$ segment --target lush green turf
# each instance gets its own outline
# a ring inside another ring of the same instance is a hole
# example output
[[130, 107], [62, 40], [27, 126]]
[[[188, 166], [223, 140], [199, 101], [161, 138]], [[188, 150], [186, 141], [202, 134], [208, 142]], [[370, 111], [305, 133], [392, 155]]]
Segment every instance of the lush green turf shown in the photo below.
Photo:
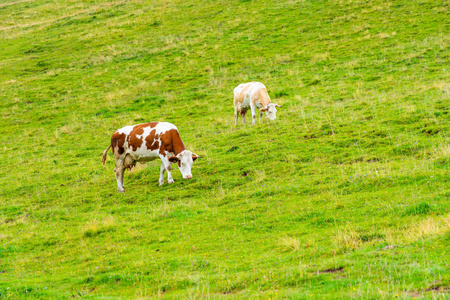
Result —
[[[450, 176], [450, 95], [449, 6], [447, 1], [416, 0], [380, 1], [200, 1], [196, 0], [138, 1], [0, 0], [0, 129], [2, 156], [0, 199], [0, 295], [4, 298], [197, 298], [326, 299], [345, 298], [447, 298], [450, 291]], [[175, 184], [158, 187], [159, 161], [140, 166], [125, 174], [126, 194], [118, 194], [111, 153], [104, 168], [99, 161], [116, 128], [149, 121], [168, 121], [176, 124], [188, 149], [202, 156], [193, 166], [193, 179], [185, 182], [177, 169], [173, 173]], [[273, 102], [281, 104], [277, 119], [252, 126], [234, 126], [232, 91], [237, 84], [253, 80], [265, 82]]]

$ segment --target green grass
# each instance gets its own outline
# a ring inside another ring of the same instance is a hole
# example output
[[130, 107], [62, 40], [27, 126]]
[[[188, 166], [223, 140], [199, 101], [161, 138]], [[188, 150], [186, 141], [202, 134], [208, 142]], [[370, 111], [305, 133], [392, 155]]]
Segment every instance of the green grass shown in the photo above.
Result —
[[[450, 174], [450, 50], [449, 4], [444, 1], [255, 1], [94, 1], [0, 1], [0, 126], [2, 166], [0, 170], [0, 298], [87, 298], [152, 298], [371, 299], [414, 298], [447, 299], [450, 292]], [[126, 194], [118, 194], [111, 153], [104, 168], [100, 163], [102, 151], [108, 146], [112, 132], [120, 127], [150, 121], [167, 121], [176, 124], [188, 149], [202, 156], [193, 165], [193, 180], [185, 181], [178, 170], [173, 171], [175, 184], [158, 187], [159, 162], [152, 162], [125, 173]], [[276, 120], [251, 126], [234, 126], [232, 90], [240, 83], [254, 80], [264, 82], [273, 101], [281, 105]]]

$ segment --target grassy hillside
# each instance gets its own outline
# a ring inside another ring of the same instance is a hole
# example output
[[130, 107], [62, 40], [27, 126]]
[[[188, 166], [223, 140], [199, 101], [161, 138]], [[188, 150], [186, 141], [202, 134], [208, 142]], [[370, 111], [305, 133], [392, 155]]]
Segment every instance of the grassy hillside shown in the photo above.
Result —
[[[449, 298], [450, 288], [450, 99], [449, 2], [425, 0], [313, 1], [218, 1], [178, 0], [154, 1], [0, 0], [0, 132], [2, 165], [0, 169], [0, 296], [4, 298], [92, 298], [195, 298], [328, 299], [345, 298], [378, 299]], [[160, 161], [141, 165], [125, 174], [126, 193], [118, 194], [111, 153], [104, 168], [100, 163], [102, 151], [109, 145], [111, 135], [118, 127], [151, 121], [167, 121], [176, 124], [188, 149], [202, 156], [193, 164], [193, 180], [183, 180], [178, 170], [172, 171], [175, 183], [158, 187]], [[261, 81], [266, 85], [273, 102], [282, 105], [275, 120], [251, 126], [234, 125], [232, 88], [246, 81]]]

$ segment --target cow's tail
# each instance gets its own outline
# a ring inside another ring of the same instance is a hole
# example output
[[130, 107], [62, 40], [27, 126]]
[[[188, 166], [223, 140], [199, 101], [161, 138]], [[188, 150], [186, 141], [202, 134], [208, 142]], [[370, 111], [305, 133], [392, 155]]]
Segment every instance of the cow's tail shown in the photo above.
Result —
[[101, 160], [102, 165], [106, 165], [105, 164], [107, 157], [107, 153], [110, 148], [111, 148], [111, 143], [104, 151], [102, 157], [102, 162]]

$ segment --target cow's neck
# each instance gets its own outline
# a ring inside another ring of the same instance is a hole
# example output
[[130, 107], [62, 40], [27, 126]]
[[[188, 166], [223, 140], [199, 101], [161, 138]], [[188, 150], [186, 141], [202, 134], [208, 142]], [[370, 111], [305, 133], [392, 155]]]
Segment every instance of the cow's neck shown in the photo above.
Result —
[[264, 93], [262, 96], [262, 99], [261, 104], [263, 104], [263, 107], [267, 107], [270, 102], [271, 104], [271, 101], [267, 93], [268, 92]]
[[186, 149], [183, 143], [181, 141], [181, 145], [174, 145], [173, 150], [175, 156], [184, 151], [185, 149], [186, 151]]
[[175, 156], [182, 152], [182, 151], [186, 150], [186, 149], [179, 135], [178, 131], [175, 131], [172, 136], [173, 148], [173, 152]]

